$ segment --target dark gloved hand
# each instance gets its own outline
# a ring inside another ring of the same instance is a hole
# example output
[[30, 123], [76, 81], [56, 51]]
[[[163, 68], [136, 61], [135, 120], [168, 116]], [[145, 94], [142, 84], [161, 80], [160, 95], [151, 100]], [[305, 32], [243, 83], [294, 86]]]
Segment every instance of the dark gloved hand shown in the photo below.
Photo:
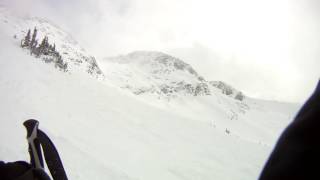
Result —
[[29, 163], [22, 161], [11, 162], [5, 163], [2, 161], [0, 161], [0, 179], [3, 180], [50, 180], [50, 177], [41, 169], [37, 169], [32, 167]]

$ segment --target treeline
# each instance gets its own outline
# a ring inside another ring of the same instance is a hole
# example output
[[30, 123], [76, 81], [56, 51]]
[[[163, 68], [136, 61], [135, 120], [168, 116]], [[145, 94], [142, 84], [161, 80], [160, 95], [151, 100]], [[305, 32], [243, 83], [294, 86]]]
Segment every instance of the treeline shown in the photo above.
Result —
[[37, 36], [37, 30], [35, 27], [31, 36], [31, 30], [29, 29], [26, 35], [21, 41], [21, 48], [25, 48], [30, 50], [30, 54], [33, 55], [38, 58], [40, 57], [47, 63], [51, 63], [51, 62], [55, 63], [55, 67], [66, 72], [68, 67], [67, 63], [63, 61], [62, 57], [58, 51], [57, 52], [55, 44], [50, 44], [47, 36], [45, 36], [42, 40], [40, 44], [38, 43]]

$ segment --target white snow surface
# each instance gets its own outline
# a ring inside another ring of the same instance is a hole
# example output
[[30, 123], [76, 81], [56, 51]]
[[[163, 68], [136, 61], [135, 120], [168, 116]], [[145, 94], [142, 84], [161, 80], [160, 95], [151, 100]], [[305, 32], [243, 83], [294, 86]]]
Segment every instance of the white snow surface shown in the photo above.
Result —
[[[213, 90], [210, 96], [180, 96], [170, 101], [160, 100], [147, 96], [136, 95], [119, 87], [119, 81], [110, 79], [100, 80], [90, 76], [81, 69], [74, 68], [72, 73], [64, 73], [28, 54], [26, 50], [19, 48], [20, 41], [13, 38], [12, 27], [13, 22], [6, 22], [2, 16], [0, 22], [0, 114], [1, 118], [0, 141], [0, 160], [6, 161], [29, 160], [26, 137], [26, 132], [22, 124], [26, 120], [32, 118], [40, 120], [40, 128], [48, 134], [57, 147], [69, 178], [78, 180], [97, 179], [130, 180], [199, 180], [208, 179], [231, 180], [244, 180], [257, 179], [261, 170], [281, 132], [293, 118], [299, 106], [294, 104], [260, 100], [247, 97], [242, 102], [224, 95], [219, 89]], [[198, 81], [197, 76], [191, 75], [187, 79], [184, 73], [181, 78], [190, 81]], [[130, 78], [135, 83], [147, 83], [146, 79]], [[78, 49], [78, 45], [70, 43], [70, 47]], [[135, 74], [127, 75], [133, 77], [140, 76]], [[118, 75], [112, 77], [122, 77]]]

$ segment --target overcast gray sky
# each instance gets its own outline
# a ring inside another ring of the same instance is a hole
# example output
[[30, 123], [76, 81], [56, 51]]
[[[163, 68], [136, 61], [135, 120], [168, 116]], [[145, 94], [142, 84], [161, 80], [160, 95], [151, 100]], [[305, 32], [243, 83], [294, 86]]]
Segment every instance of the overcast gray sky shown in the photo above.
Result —
[[180, 0], [0, 0], [4, 4], [10, 7], [22, 15], [40, 16], [51, 20], [70, 33], [90, 52], [98, 58], [123, 54], [136, 50], [152, 50], [163, 51], [179, 57], [194, 66], [196, 70], [208, 80], [223, 80], [243, 91], [250, 96], [281, 101], [303, 102], [311, 93], [320, 77], [320, 62], [318, 58], [320, 54], [320, 3], [316, 0]]

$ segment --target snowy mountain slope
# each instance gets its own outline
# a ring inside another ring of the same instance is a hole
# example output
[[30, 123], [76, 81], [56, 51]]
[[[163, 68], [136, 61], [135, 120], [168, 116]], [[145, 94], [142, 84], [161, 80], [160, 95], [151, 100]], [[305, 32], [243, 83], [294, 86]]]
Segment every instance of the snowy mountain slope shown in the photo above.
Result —
[[201, 95], [206, 95], [210, 94], [209, 88], [202, 77], [198, 75], [196, 71], [188, 64], [174, 57], [160, 52], [136, 51], [124, 56], [120, 56], [111, 58], [107, 58], [101, 62], [101, 66], [106, 74], [107, 79], [121, 87], [128, 89], [135, 94], [144, 94], [146, 93], [155, 95], [159, 98], [165, 97], [166, 98], [175, 97], [180, 94], [187, 95], [187, 94], [196, 96]]
[[[158, 85], [171, 83], [173, 79], [195, 85], [201, 82], [197, 73], [191, 73], [187, 65], [182, 66], [183, 71], [177, 70], [170, 64], [171, 69], [169, 73], [166, 66], [150, 67], [150, 64], [145, 65], [143, 60], [131, 64], [135, 71], [127, 66], [127, 62], [119, 63], [108, 63], [114, 70], [106, 73], [120, 73], [116, 76], [107, 76], [106, 81], [98, 81], [75, 68], [71, 74], [63, 73], [31, 56], [19, 47], [20, 42], [14, 39], [10, 28], [1, 21], [0, 34], [0, 102], [1, 127], [0, 134], [0, 159], [5, 161], [28, 160], [26, 133], [22, 123], [25, 119], [34, 118], [40, 120], [40, 128], [47, 132], [57, 146], [70, 179], [80, 179], [152, 180], [208, 179], [235, 180], [242, 179], [256, 179], [279, 134], [292, 119], [298, 107], [294, 104], [283, 103], [253, 99], [246, 97], [242, 102], [221, 93], [221, 88], [212, 88], [209, 96], [180, 95], [185, 92], [181, 90], [173, 101], [158, 101], [150, 96], [139, 96], [123, 90], [117, 84], [127, 83], [141, 87], [153, 84], [158, 92]], [[150, 82], [146, 81], [145, 77], [150, 75], [149, 70], [159, 70], [155, 76], [149, 78]], [[120, 76], [125, 72], [132, 77]], [[156, 76], [159, 71], [162, 76]]]
[[[121, 88], [140, 96], [143, 99], [148, 99], [148, 101], [155, 101], [155, 98], [169, 100], [173, 104], [177, 101], [181, 101], [185, 104], [188, 104], [187, 108], [182, 108], [181, 113], [190, 112], [197, 116], [202, 114], [201, 120], [209, 124], [222, 119], [220, 123], [222, 131], [226, 131], [238, 134], [249, 134], [253, 131], [242, 131], [244, 128], [232, 127], [238, 123], [243, 123], [242, 118], [245, 118], [247, 110], [250, 110], [250, 103], [244, 99], [244, 95], [233, 87], [221, 81], [207, 81], [201, 76], [188, 64], [181, 60], [161, 52], [147, 51], [137, 51], [129, 54], [111, 58], [107, 58], [100, 62], [101, 68], [106, 76], [106, 82], [111, 83]], [[222, 111], [226, 116], [222, 117], [217, 120], [212, 119], [216, 113], [212, 108]], [[189, 97], [199, 97], [195, 99]], [[193, 107], [193, 104], [199, 104]], [[237, 122], [231, 122], [232, 120]], [[174, 110], [178, 111], [179, 109]]]
[[20, 17], [12, 14], [9, 9], [7, 9], [4, 7], [0, 7], [0, 19], [1, 27], [6, 31], [19, 42], [24, 38], [29, 28], [32, 32], [35, 27], [38, 29], [37, 38], [39, 44], [44, 36], [48, 36], [50, 44], [56, 44], [56, 48], [60, 53], [64, 61], [68, 62], [68, 71], [72, 72], [80, 70], [88, 73], [100, 79], [104, 77], [94, 57], [88, 54], [80, 45], [77, 41], [73, 39], [71, 35], [63, 31], [61, 28], [45, 19], [40, 18], [36, 17]]
[[204, 96], [211, 95], [211, 92], [220, 89], [222, 93], [226, 95], [241, 101], [244, 97], [243, 93], [220, 81], [206, 81], [204, 77], [200, 76], [190, 65], [179, 59], [161, 52], [149, 51], [137, 51], [128, 54], [115, 57], [106, 58], [99, 63], [108, 80], [120, 87], [129, 90], [135, 94], [139, 95], [143, 94], [144, 95], [154, 96], [160, 99], [164, 98], [169, 100], [176, 97], [189, 95], [194, 96]]

